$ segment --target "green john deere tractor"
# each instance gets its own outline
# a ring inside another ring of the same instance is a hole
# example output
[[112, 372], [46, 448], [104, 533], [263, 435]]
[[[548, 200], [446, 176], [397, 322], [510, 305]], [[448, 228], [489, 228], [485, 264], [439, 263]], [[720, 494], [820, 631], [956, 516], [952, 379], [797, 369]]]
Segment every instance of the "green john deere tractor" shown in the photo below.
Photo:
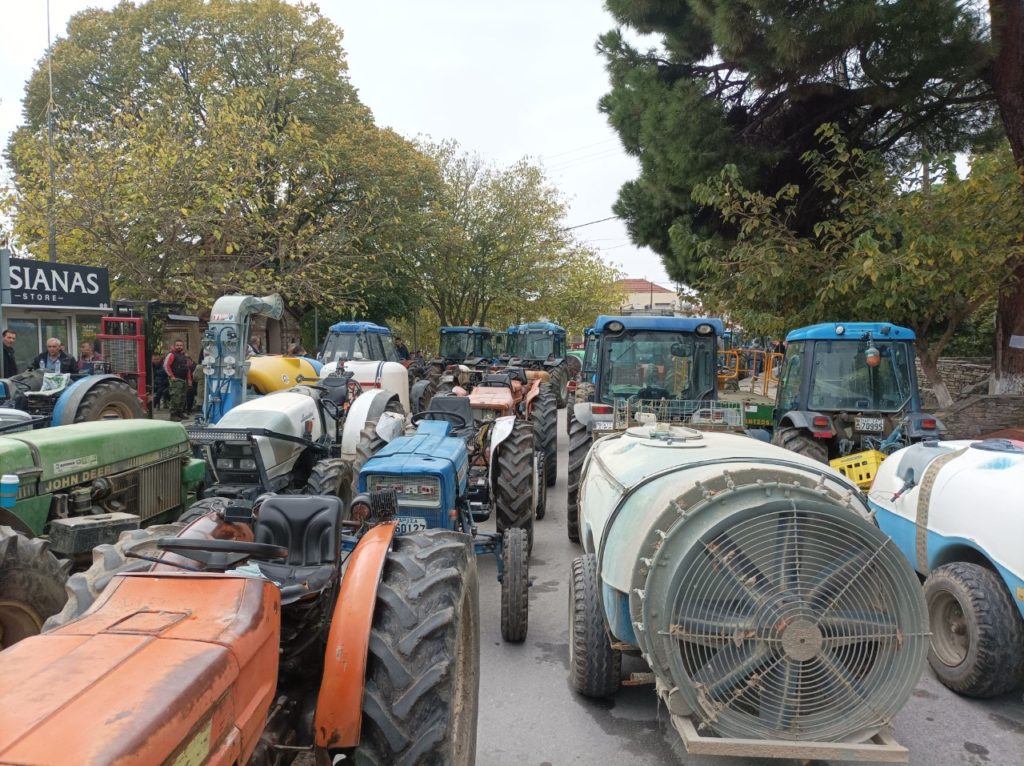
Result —
[[[185, 431], [180, 424], [137, 419], [90, 422], [0, 436], [0, 471], [4, 476], [0, 515], [0, 649], [39, 632], [45, 620], [63, 607], [68, 597], [64, 587], [71, 570], [91, 564], [93, 547], [102, 546], [95, 555], [102, 556], [123, 532], [173, 521], [194, 501], [205, 474], [204, 462], [194, 459]], [[87, 600], [88, 594], [72, 594]]]

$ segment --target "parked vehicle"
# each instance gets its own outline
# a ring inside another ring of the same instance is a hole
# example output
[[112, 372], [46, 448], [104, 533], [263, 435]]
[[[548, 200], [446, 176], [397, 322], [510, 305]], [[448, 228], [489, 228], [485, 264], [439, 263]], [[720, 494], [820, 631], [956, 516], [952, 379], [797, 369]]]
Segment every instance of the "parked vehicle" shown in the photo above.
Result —
[[878, 469], [869, 497], [877, 522], [924, 580], [931, 635], [928, 660], [940, 681], [950, 689], [971, 697], [993, 697], [1009, 691], [1024, 681], [1024, 557], [1020, 543], [1024, 536], [1024, 521], [1018, 504], [1024, 487], [1024, 443], [1001, 438], [976, 441], [939, 441], [918, 443], [893, 453]]
[[530, 322], [507, 328], [509, 365], [529, 369], [543, 370], [549, 374], [552, 388], [556, 396], [558, 408], [566, 406], [567, 383], [579, 373], [580, 361], [566, 352], [566, 330], [560, 326], [550, 322]]

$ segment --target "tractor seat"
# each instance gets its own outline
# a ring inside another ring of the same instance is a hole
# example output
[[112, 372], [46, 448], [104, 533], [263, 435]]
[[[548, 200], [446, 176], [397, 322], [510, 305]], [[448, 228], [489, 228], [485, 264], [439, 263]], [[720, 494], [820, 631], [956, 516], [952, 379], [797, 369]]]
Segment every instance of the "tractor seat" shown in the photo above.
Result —
[[479, 385], [483, 387], [499, 387], [512, 388], [512, 376], [508, 373], [497, 373], [495, 374], [485, 374], [482, 379]]
[[512, 380], [516, 380], [523, 384], [528, 384], [528, 377], [524, 367], [509, 367], [507, 373]]
[[339, 406], [344, 404], [347, 398], [348, 392], [348, 382], [351, 376], [337, 375], [330, 375], [319, 380], [319, 384], [324, 387], [323, 396]]
[[263, 575], [279, 584], [283, 606], [312, 593], [318, 593], [330, 585], [336, 577], [341, 538], [343, 504], [339, 498], [331, 496], [315, 496], [282, 495], [268, 498], [260, 505], [257, 519], [253, 526], [255, 542], [272, 544], [288, 548], [288, 559], [269, 561], [252, 559]]
[[440, 395], [432, 398], [429, 405], [429, 409], [450, 413], [461, 417], [466, 425], [457, 427], [452, 422], [452, 432], [456, 433], [462, 430], [470, 430], [475, 431], [473, 413], [470, 400], [467, 396], [447, 395]]

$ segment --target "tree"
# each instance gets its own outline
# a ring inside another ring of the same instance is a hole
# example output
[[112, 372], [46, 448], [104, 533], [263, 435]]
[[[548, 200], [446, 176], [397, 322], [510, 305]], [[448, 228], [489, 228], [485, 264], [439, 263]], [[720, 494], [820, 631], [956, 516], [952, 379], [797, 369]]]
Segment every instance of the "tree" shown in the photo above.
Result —
[[818, 130], [823, 146], [803, 157], [816, 193], [835, 199], [835, 214], [818, 222], [809, 237], [796, 228], [801, 190], [790, 184], [771, 195], [744, 187], [736, 167], [728, 166], [717, 178], [694, 189], [696, 201], [716, 210], [737, 233], [733, 243], [700, 242], [708, 289], [702, 297], [713, 307], [727, 311], [747, 329], [778, 335], [794, 323], [883, 317], [915, 329], [920, 362], [943, 408], [953, 403], [938, 371], [938, 358], [959, 327], [998, 292], [1007, 264], [1023, 254], [1018, 234], [1024, 222], [1024, 211], [1019, 203], [1019, 180], [1008, 148], [975, 157], [969, 177], [961, 182], [950, 164], [942, 182], [906, 192], [908, 177], [891, 175], [880, 155], [850, 147], [833, 125]]
[[[464, 153], [455, 141], [422, 144], [423, 151], [437, 162], [442, 182], [439, 193], [431, 200], [429, 229], [420, 249], [403, 251], [397, 256], [403, 270], [421, 280], [423, 303], [433, 309], [441, 325], [501, 325], [554, 312], [566, 318], [571, 312], [568, 295], [579, 295], [582, 286], [595, 287], [615, 275], [590, 251], [575, 243], [564, 228], [565, 203], [539, 167], [524, 160], [502, 169], [485, 163], [478, 157]], [[590, 301], [577, 304], [578, 315], [584, 315], [593, 306], [602, 305], [608, 289], [595, 289]]]
[[[280, 0], [233, 1], [156, 0], [140, 6], [124, 3], [109, 11], [90, 10], [75, 16], [52, 51], [55, 99], [62, 113], [54, 151], [57, 179], [54, 209], [61, 259], [109, 266], [117, 294], [132, 297], [158, 295], [205, 306], [223, 292], [283, 292], [293, 309], [359, 304], [393, 283], [383, 263], [398, 249], [416, 246], [421, 239], [427, 195], [439, 182], [434, 165], [395, 133], [377, 128], [347, 79], [340, 32], [312, 6], [293, 6]], [[46, 96], [44, 60], [26, 86], [26, 125], [11, 138], [7, 156], [15, 174], [15, 234], [22, 245], [35, 252], [44, 247], [50, 186], [47, 170], [48, 151], [42, 121]]]

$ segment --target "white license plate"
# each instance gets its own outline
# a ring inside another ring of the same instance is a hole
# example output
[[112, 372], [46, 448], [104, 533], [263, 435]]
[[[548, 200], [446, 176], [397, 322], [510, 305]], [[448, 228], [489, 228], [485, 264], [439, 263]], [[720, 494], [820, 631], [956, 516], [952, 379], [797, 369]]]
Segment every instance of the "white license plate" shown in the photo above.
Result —
[[881, 418], [857, 417], [854, 424], [855, 430], [869, 432], [882, 432], [884, 427], [884, 420]]
[[614, 421], [593, 421], [593, 430], [613, 430], [614, 426]]
[[427, 529], [427, 523], [425, 519], [421, 517], [396, 517], [397, 527], [397, 533], [403, 534]]

